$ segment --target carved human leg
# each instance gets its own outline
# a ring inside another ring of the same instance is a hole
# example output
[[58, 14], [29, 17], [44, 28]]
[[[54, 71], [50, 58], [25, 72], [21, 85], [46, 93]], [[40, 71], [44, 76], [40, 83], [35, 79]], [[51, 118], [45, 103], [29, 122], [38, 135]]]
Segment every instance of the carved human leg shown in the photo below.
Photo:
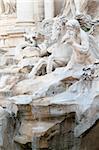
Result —
[[4, 11], [4, 4], [3, 0], [0, 0], [0, 16]]
[[70, 0], [65, 0], [66, 2], [65, 3], [65, 7], [63, 13], [63, 15], [67, 16], [69, 13], [71, 8], [70, 7]]
[[80, 14], [80, 0], [74, 0], [76, 11], [76, 15]]
[[81, 13], [85, 13], [86, 11], [88, 0], [74, 0], [76, 11], [76, 15], [80, 14]]
[[70, 0], [70, 5], [72, 16], [75, 17], [75, 6], [73, 0]]
[[5, 12], [5, 14], [9, 14], [10, 12], [10, 3], [9, 2], [4, 0]]

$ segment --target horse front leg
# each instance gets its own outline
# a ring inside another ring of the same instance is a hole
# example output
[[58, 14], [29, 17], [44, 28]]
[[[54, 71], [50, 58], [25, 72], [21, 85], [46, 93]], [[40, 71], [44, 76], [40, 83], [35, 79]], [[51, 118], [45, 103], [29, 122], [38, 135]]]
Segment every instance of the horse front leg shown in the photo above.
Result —
[[30, 78], [32, 78], [30, 77], [35, 78], [36, 75], [38, 71], [42, 66], [47, 64], [47, 58], [41, 58], [38, 63], [34, 66], [31, 72], [29, 73], [28, 77]]
[[48, 59], [47, 66], [47, 74], [52, 72], [53, 68], [53, 63], [54, 59], [51, 55]]

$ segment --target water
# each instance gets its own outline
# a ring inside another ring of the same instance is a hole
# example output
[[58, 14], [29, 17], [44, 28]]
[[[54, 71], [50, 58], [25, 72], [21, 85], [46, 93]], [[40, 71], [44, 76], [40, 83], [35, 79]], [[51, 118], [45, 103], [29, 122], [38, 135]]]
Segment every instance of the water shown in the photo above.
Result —
[[37, 132], [38, 134], [44, 129], [42, 125], [41, 127], [41, 113], [39, 107], [35, 106], [34, 105], [32, 109], [32, 113], [33, 115], [35, 120], [37, 120], [37, 124], [34, 128], [33, 126], [33, 136], [34, 134], [32, 144], [32, 150], [38, 150], [39, 148], [39, 137], [37, 137]]
[[37, 106], [33, 106], [32, 110], [32, 114], [33, 114], [35, 120], [38, 120], [38, 122], [41, 122], [41, 112], [39, 107]]
[[32, 150], [39, 150], [39, 138], [35, 137], [33, 137], [32, 146]]

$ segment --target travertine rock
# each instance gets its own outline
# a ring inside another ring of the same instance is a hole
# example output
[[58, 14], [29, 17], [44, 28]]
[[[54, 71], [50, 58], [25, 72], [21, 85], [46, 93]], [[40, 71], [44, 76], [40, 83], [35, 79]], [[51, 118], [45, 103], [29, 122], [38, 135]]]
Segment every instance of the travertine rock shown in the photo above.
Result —
[[[34, 1], [29, 1], [28, 2], [22, 1], [17, 1], [17, 7], [18, 21], [23, 23], [17, 23], [15, 27], [15, 18], [5, 23], [6, 18], [0, 18], [0, 34], [0, 46], [6, 50], [0, 49], [0, 150], [45, 150], [43, 149], [52, 150], [94, 150], [99, 149], [98, 138], [98, 132], [99, 128], [98, 124], [99, 116], [99, 46], [99, 38], [98, 34], [99, 30], [99, 21], [94, 19], [98, 18], [98, 0], [83, 1], [75, 0], [73, 1], [67, 0], [66, 3], [64, 12], [66, 16], [62, 15], [57, 16], [51, 19], [55, 14], [52, 12], [47, 12], [46, 18], [43, 22], [33, 25], [33, 21], [34, 12], [36, 13], [35, 18], [40, 22], [43, 18], [44, 5], [43, 0], [39, 0], [35, 5], [37, 5], [33, 11]], [[52, 4], [50, 8], [54, 7], [53, 1], [50, 0], [49, 3]], [[11, 30], [7, 29], [10, 25]], [[17, 44], [16, 48], [13, 47]], [[23, 6], [22, 8], [21, 2], [22, 2]], [[3, 19], [4, 23], [1, 23]], [[36, 79], [33, 79], [34, 75]], [[71, 18], [74, 16], [75, 19]], [[3, 29], [5, 25], [5, 29]]]

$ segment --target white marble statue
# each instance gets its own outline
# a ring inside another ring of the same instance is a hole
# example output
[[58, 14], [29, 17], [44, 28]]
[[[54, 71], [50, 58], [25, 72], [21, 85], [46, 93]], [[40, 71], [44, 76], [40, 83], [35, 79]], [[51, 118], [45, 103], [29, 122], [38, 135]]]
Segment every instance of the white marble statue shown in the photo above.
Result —
[[94, 52], [91, 50], [89, 37], [88, 33], [87, 33], [83, 30], [80, 28], [80, 25], [78, 21], [74, 19], [70, 20], [66, 23], [67, 29], [66, 33], [62, 39], [62, 43], [67, 43], [72, 47], [73, 51], [71, 58], [71, 59], [66, 67], [67, 71], [69, 69], [74, 69], [75, 67], [79, 67], [84, 66], [95, 63], [98, 60], [95, 57]]
[[[18, 65], [13, 67], [18, 69], [18, 72], [23, 72], [25, 73], [29, 71], [27, 70], [29, 70], [35, 66], [40, 59], [42, 57], [48, 55], [47, 48], [47, 41], [44, 37], [43, 35], [38, 32], [34, 31], [29, 31], [24, 35], [25, 37], [25, 41], [17, 46], [15, 49], [15, 53], [14, 56], [17, 61], [18, 59]], [[43, 44], [42, 42], [43, 40]]]
[[66, 66], [66, 65], [70, 59], [72, 51], [72, 49], [67, 45], [61, 44], [61, 39], [65, 32], [65, 26], [67, 19], [66, 21], [66, 17], [62, 16], [58, 17], [56, 17], [54, 21], [54, 23], [52, 29], [52, 35], [51, 39], [54, 41], [55, 41], [57, 42], [47, 49], [47, 51], [51, 53], [52, 54], [48, 57], [41, 58], [40, 60], [35, 66], [32, 70], [29, 75], [29, 77], [33, 77], [31, 78], [35, 77], [36, 74], [39, 69], [44, 65], [48, 66], [45, 68], [47, 68], [46, 71], [48, 73], [50, 73], [54, 70], [52, 69], [56, 69], [58, 67], [62, 67]]
[[40, 54], [40, 49], [37, 44], [38, 33], [34, 31], [35, 32], [29, 32], [24, 35], [25, 39], [25, 43], [24, 41], [23, 43], [18, 45], [15, 49], [15, 58], [19, 60], [23, 59], [25, 57], [39, 56]]
[[6, 14], [4, 15], [11, 14], [15, 13], [16, 9], [16, 0], [0, 0], [0, 14]]
[[90, 15], [87, 15], [82, 14], [78, 15], [74, 18], [78, 20], [81, 27], [85, 32], [89, 33], [89, 40], [90, 48], [93, 52], [96, 58], [99, 59], [99, 21], [97, 20], [93, 20]]
[[67, 17], [73, 16], [73, 17], [77, 15], [82, 13], [86, 13], [87, 9], [87, 6], [88, 0], [65, 0], [65, 5], [63, 13], [63, 15], [69, 16]]
[[4, 11], [4, 5], [3, 0], [0, 0], [0, 16]]

